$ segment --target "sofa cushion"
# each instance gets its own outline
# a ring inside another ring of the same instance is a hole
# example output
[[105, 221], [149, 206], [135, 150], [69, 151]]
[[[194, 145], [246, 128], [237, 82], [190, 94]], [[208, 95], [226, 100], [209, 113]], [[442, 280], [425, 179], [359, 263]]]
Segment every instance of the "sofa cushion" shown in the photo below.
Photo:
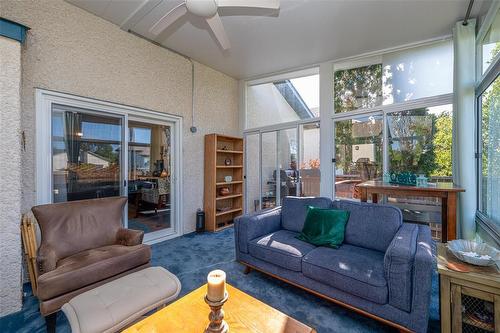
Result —
[[348, 244], [363, 247], [369, 249], [385, 252], [402, 224], [402, 214], [399, 208], [392, 206], [379, 204], [356, 202], [344, 200], [337, 200], [332, 202], [332, 208], [337, 209], [346, 210], [350, 212], [350, 216], [346, 228], [344, 242]]
[[344, 239], [345, 227], [349, 217], [349, 212], [327, 208], [328, 209], [314, 207], [310, 206], [307, 215], [303, 230], [297, 238], [316, 246], [323, 246], [335, 248], [342, 244]]
[[41, 275], [38, 278], [38, 297], [42, 300], [46, 300], [63, 294], [86, 286], [124, 272], [147, 263], [150, 261], [151, 251], [149, 246], [141, 244], [134, 246], [111, 245], [84, 251], [58, 261], [56, 269]]
[[350, 245], [345, 244], [337, 249], [322, 247], [317, 248], [311, 251], [303, 258], [302, 271], [305, 276], [343, 291], [360, 297], [379, 304], [383, 304], [387, 303], [388, 297], [387, 283], [384, 276], [384, 253]]
[[285, 197], [282, 202], [281, 220], [282, 224], [282, 228], [290, 231], [297, 232], [301, 232], [303, 228], [307, 214], [309, 206], [320, 208], [329, 208], [332, 202], [331, 199], [322, 197]]
[[295, 238], [298, 234], [298, 233], [285, 230], [281, 230], [262, 237], [256, 238], [249, 243], [249, 253], [253, 256], [264, 261], [280, 266], [287, 269], [300, 272], [301, 270], [301, 263], [303, 256], [315, 248], [314, 246]]

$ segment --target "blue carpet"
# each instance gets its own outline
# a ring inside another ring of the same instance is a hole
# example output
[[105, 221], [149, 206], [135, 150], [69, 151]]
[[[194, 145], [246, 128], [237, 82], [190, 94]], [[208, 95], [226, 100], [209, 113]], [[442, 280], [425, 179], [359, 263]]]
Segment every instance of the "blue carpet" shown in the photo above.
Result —
[[[233, 229], [227, 229], [219, 233], [190, 234], [152, 246], [153, 256], [152, 260], [153, 264], [162, 266], [178, 276], [182, 284], [181, 297], [205, 283], [208, 272], [216, 268], [226, 271], [229, 283], [266, 303], [291, 316], [315, 328], [318, 333], [335, 332], [349, 333], [374, 332], [395, 332], [395, 330], [375, 321], [362, 316], [280, 281], [267, 276], [258, 272], [253, 272], [248, 275], [243, 275], [243, 267], [235, 262]], [[31, 292], [29, 284], [26, 284], [24, 302], [22, 311], [0, 318], [0, 332], [40, 332], [45, 332], [45, 323], [38, 310], [38, 302]], [[437, 273], [433, 273], [433, 279], [432, 302], [430, 312], [429, 332], [439, 332], [438, 278]], [[58, 317], [57, 333], [71, 332], [69, 326], [64, 316], [61, 312]]]

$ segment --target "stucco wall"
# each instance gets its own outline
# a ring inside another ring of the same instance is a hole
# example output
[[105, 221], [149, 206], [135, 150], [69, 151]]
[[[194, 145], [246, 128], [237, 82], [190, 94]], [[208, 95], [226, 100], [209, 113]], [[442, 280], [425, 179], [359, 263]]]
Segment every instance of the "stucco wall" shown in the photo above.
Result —
[[21, 47], [19, 42], [9, 39], [0, 36], [0, 165], [0, 276], [0, 316], [12, 312], [20, 310], [21, 300], [21, 267], [22, 259], [21, 255], [20, 230], [19, 226], [21, 206], [21, 183], [20, 179], [21, 169], [21, 142], [20, 138], [21, 126], [21, 106], [20, 102], [21, 80]]
[[192, 134], [189, 130], [191, 119], [191, 63], [183, 57], [121, 30], [116, 26], [63, 1], [57, 0], [34, 1], [22, 0], [18, 1], [2, 1], [0, 16], [26, 25], [31, 28], [22, 51], [22, 128], [26, 131], [27, 149], [22, 155], [23, 191], [22, 211], [28, 211], [35, 203], [35, 96], [34, 87], [43, 88], [184, 116], [183, 188], [184, 194], [184, 232], [195, 230], [195, 209], [202, 206], [203, 170], [203, 134], [214, 132], [238, 135], [238, 86], [236, 80], [201, 64], [195, 63], [195, 101], [197, 134]]

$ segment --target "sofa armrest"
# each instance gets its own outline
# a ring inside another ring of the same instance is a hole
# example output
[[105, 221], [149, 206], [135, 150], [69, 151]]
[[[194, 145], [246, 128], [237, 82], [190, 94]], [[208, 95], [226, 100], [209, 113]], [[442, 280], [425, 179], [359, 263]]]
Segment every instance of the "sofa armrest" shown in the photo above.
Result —
[[55, 251], [51, 246], [42, 244], [39, 248], [36, 259], [37, 264], [39, 273], [39, 275], [49, 272], [55, 269], [57, 264], [58, 259]]
[[436, 263], [436, 255], [435, 243], [432, 239], [430, 227], [419, 224], [417, 237], [416, 252], [414, 262], [413, 287], [411, 321], [410, 325], [415, 332], [425, 332], [428, 326], [429, 310], [431, 300], [432, 280], [432, 275], [437, 274]]
[[248, 243], [255, 238], [274, 232], [281, 229], [281, 206], [273, 209], [251, 214], [243, 215], [235, 219], [235, 238], [236, 252], [248, 253]]
[[132, 246], [142, 244], [144, 233], [144, 231], [121, 228], [117, 231], [116, 238], [116, 244], [128, 246]]
[[418, 229], [418, 225], [412, 224], [404, 223], [399, 229], [390, 244], [384, 256], [384, 273], [388, 284], [389, 300], [389, 304], [407, 312], [411, 311], [412, 293], [412, 281], [414, 261], [416, 252]]

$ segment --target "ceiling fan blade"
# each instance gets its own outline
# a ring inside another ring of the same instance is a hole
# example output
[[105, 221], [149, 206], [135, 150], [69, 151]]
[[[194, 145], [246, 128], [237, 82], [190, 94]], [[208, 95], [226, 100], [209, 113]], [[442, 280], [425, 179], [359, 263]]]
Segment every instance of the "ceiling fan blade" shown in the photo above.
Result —
[[229, 49], [230, 47], [230, 43], [222, 23], [220, 16], [219, 16], [217, 12], [215, 15], [211, 17], [206, 19], [207, 22], [211, 28], [221, 47], [225, 50]]
[[169, 26], [179, 19], [179, 18], [187, 13], [187, 9], [184, 1], [183, 2], [171, 10], [161, 18], [151, 27], [149, 31], [153, 34], [157, 36], [162, 32]]
[[280, 8], [280, 0], [216, 0], [218, 7], [248, 7], [255, 8], [276, 9]]

